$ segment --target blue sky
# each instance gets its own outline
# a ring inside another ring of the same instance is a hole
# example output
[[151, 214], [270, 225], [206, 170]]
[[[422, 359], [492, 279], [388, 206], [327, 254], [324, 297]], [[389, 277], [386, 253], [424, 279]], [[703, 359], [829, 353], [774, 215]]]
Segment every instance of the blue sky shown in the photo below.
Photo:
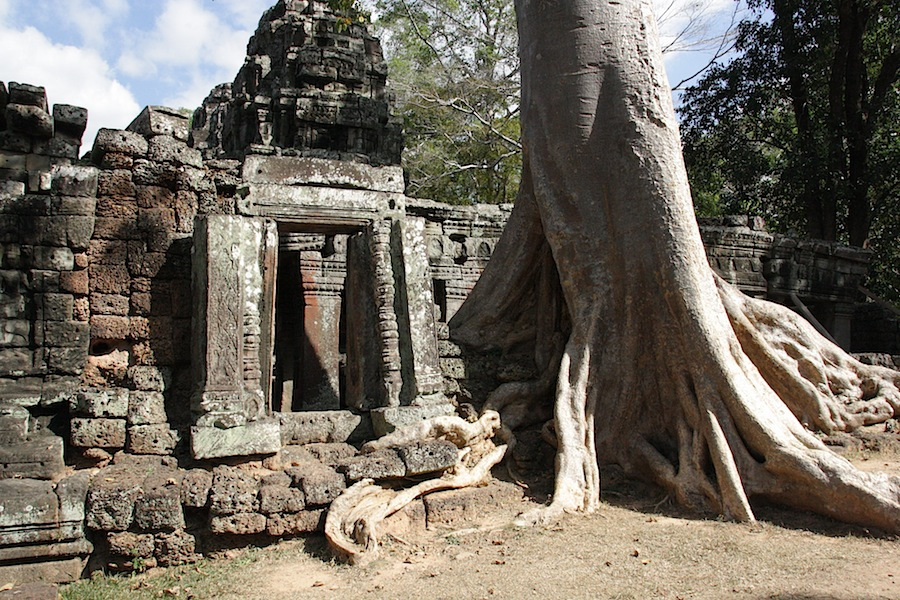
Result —
[[[50, 103], [63, 103], [83, 106], [89, 109], [89, 122], [82, 149], [90, 148], [99, 127], [125, 128], [145, 105], [157, 104], [195, 109], [214, 85], [232, 80], [243, 62], [246, 45], [265, 9], [276, 0], [0, 0], [0, 82], [15, 81], [45, 86]], [[694, 38], [710, 37], [728, 21], [734, 0], [656, 0], [658, 12], [670, 15], [660, 25], [664, 46], [696, 12], [703, 12], [705, 29], [694, 34]], [[671, 82], [677, 82], [706, 61], [710, 48], [668, 53], [666, 60]]]

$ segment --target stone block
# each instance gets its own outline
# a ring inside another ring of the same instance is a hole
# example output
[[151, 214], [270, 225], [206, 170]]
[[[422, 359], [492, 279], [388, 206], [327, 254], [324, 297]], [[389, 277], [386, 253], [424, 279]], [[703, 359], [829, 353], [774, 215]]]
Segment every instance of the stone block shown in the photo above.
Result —
[[103, 156], [100, 162], [99, 167], [102, 169], [126, 169], [130, 170], [133, 168], [134, 158], [126, 154], [115, 152], [106, 152]]
[[13, 348], [11, 349], [0, 349], [0, 374], [5, 375], [20, 376], [31, 373], [34, 369], [34, 363], [35, 357], [33, 351], [22, 348]]
[[71, 396], [70, 410], [73, 414], [96, 418], [124, 418], [128, 415], [129, 407], [129, 391], [121, 388], [105, 389], [95, 389], [79, 390]]
[[241, 513], [253, 513], [259, 509], [258, 492], [259, 483], [253, 476], [242, 470], [226, 466], [221, 466], [214, 469], [212, 483], [209, 497], [211, 514], [219, 516]]
[[66, 241], [69, 247], [75, 250], [83, 250], [87, 248], [93, 234], [95, 221], [94, 217], [68, 216], [66, 219]]
[[0, 404], [0, 446], [17, 444], [25, 441], [28, 432], [30, 416], [29, 411], [23, 407], [10, 404]]
[[99, 315], [94, 315], [90, 317], [90, 333], [92, 339], [115, 340], [124, 340], [130, 338], [130, 321], [129, 317], [121, 316]]
[[170, 533], [160, 533], [155, 536], [155, 546], [154, 553], [158, 560], [159, 565], [164, 566], [170, 566], [194, 562], [202, 558], [195, 553], [196, 541], [194, 536], [182, 530], [177, 530]]
[[65, 217], [33, 217], [33, 225], [38, 234], [35, 242], [47, 246], [54, 246], [61, 247], [67, 245], [67, 222]]
[[109, 152], [113, 152], [123, 154], [134, 157], [141, 156], [145, 156], [148, 150], [148, 144], [146, 139], [141, 135], [131, 132], [119, 130], [115, 130], [103, 128], [99, 130], [92, 149], [91, 158], [92, 162], [96, 165], [100, 165], [104, 155]]
[[37, 246], [33, 248], [32, 261], [33, 268], [38, 269], [56, 271], [72, 271], [74, 268], [74, 254], [71, 248], [65, 247]]
[[128, 296], [116, 294], [109, 294], [95, 293], [90, 295], [90, 309], [92, 313], [96, 315], [117, 316], [127, 316], [129, 313], [130, 302]]
[[396, 429], [415, 424], [426, 419], [438, 416], [455, 415], [455, 407], [448, 403], [423, 406], [410, 406], [379, 408], [371, 411], [372, 427], [377, 438], [392, 432]]
[[57, 133], [69, 136], [80, 141], [86, 127], [88, 120], [88, 112], [86, 108], [74, 106], [66, 104], [55, 104], [52, 111]]
[[96, 209], [96, 217], [104, 218], [123, 219], [128, 221], [134, 224], [138, 214], [138, 207], [134, 198], [127, 195], [102, 195], [98, 197]]
[[50, 435], [38, 435], [29, 440], [7, 445], [0, 445], [0, 479], [15, 478], [27, 478], [49, 480], [57, 477], [64, 473], [65, 467], [63, 456], [63, 441], [61, 437]]
[[216, 458], [232, 456], [245, 456], [276, 453], [281, 447], [281, 439], [279, 423], [273, 419], [262, 419], [243, 425], [226, 429], [214, 427], [191, 427], [191, 444], [192, 454], [195, 459]]
[[133, 218], [117, 218], [111, 217], [99, 216], [95, 219], [94, 230], [94, 238], [101, 239], [128, 240], [138, 239], [139, 235]]
[[84, 371], [88, 356], [88, 352], [83, 348], [69, 348], [53, 347], [49, 349], [48, 362], [48, 367], [51, 372], [64, 375], [79, 375]]
[[170, 136], [183, 142], [187, 142], [188, 136], [189, 117], [173, 109], [162, 106], [148, 106], [128, 125], [127, 130], [149, 137], [159, 135]]
[[133, 170], [133, 182], [138, 185], [144, 185], [165, 187], [173, 190], [176, 189], [177, 183], [178, 175], [171, 165], [159, 163], [143, 159], [138, 159], [134, 161]]
[[258, 513], [238, 513], [236, 514], [221, 516], [214, 516], [210, 518], [210, 531], [215, 534], [226, 534], [247, 535], [260, 533], [266, 530], [267, 521], [266, 516]]
[[94, 239], [88, 243], [87, 254], [91, 265], [120, 265], [125, 264], [129, 256], [129, 243], [123, 240], [116, 240]]
[[117, 449], [125, 447], [126, 437], [126, 424], [124, 419], [106, 419], [72, 418], [71, 423], [71, 433], [70, 442], [73, 446], [87, 448], [93, 447], [111, 449]]
[[[70, 558], [53, 558], [36, 562], [31, 562], [15, 564], [7, 564], [0, 566], [0, 578], [4, 581], [34, 581], [47, 582], [40, 585], [48, 585], [52, 583], [70, 583], [79, 579], [82, 575], [86, 562], [85, 558], [92, 550], [92, 546], [85, 541], [78, 544], [74, 543], [54, 545], [63, 547], [59, 555], [65, 557], [75, 554], [83, 555]], [[79, 547], [82, 549], [69, 551], [64, 549], [72, 547]]]
[[32, 335], [32, 321], [21, 319], [9, 319], [4, 321], [0, 322], [0, 345], [7, 347], [27, 347], [31, 345]]
[[456, 465], [458, 457], [458, 449], [453, 443], [443, 440], [428, 440], [398, 447], [396, 452], [405, 465], [407, 476], [412, 476], [443, 471]]
[[383, 479], [404, 477], [406, 470], [406, 466], [394, 448], [382, 450], [349, 458], [338, 462], [335, 468], [346, 476], [347, 480], [353, 482], [366, 478], [378, 480]]
[[[0, 171], [0, 198], [6, 197], [7, 199], [24, 195], [26, 191], [26, 187], [24, 182], [11, 180], [7, 179], [3, 180], [2, 175], [2, 171]], [[0, 147], [2, 147], [2, 137], [4, 132], [0, 132]]]
[[292, 485], [303, 490], [306, 504], [312, 506], [330, 504], [346, 487], [346, 482], [344, 476], [338, 473], [333, 469], [316, 462], [288, 468], [284, 471], [292, 478]]
[[72, 522], [81, 527], [86, 515], [85, 510], [86, 497], [91, 481], [92, 472], [81, 470], [60, 480], [56, 486], [56, 493], [59, 499], [60, 507], [60, 522]]
[[36, 138], [46, 139], [52, 137], [54, 132], [54, 125], [52, 117], [45, 109], [35, 106], [9, 103], [6, 108], [5, 114], [8, 131]]
[[357, 441], [372, 437], [368, 435], [371, 431], [368, 421], [363, 415], [358, 415], [346, 410], [336, 411], [309, 411], [286, 413], [278, 413], [281, 426], [282, 443], [285, 445], [294, 444], [325, 443], [340, 443], [350, 441]]
[[210, 492], [213, 480], [213, 474], [203, 469], [192, 469], [183, 473], [181, 483], [181, 502], [186, 506], [196, 508], [204, 508], [208, 505]]
[[86, 524], [90, 529], [108, 531], [125, 531], [132, 525], [134, 514], [134, 505], [142, 491], [141, 485], [146, 474], [130, 465], [114, 465], [101, 470], [93, 479], [87, 493], [86, 510]]
[[[63, 196], [83, 198], [91, 198], [97, 195], [99, 176], [97, 168], [77, 165], [53, 165], [51, 169], [51, 188], [54, 193]], [[84, 216], [88, 216], [92, 214], [81, 209], [77, 212], [70, 213], [66, 212], [58, 214], [76, 214]], [[82, 206], [94, 205], [92, 200]]]
[[283, 536], [317, 532], [323, 531], [327, 511], [324, 509], [313, 509], [291, 514], [273, 514], [268, 517], [266, 525], [266, 533], [272, 536], [279, 537]]
[[[145, 425], [166, 423], [168, 419], [165, 409], [165, 399], [162, 392], [146, 391], [132, 391], [129, 395], [129, 402], [127, 416], [128, 425]], [[153, 367], [140, 367], [147, 369], [156, 369]], [[137, 367], [130, 367], [130, 371]]]
[[135, 501], [134, 518], [134, 526], [145, 531], [171, 531], [185, 527], [184, 517], [181, 502], [180, 488], [178, 484], [178, 471], [172, 470], [169, 474], [164, 471], [156, 472], [144, 482], [142, 495]]
[[59, 515], [58, 499], [50, 482], [27, 479], [6, 479], [0, 481], [0, 542], [0, 546], [9, 546], [54, 541], [56, 536], [52, 527], [58, 523]]
[[168, 455], [172, 454], [180, 439], [179, 433], [171, 428], [166, 424], [149, 424], [147, 425], [135, 425], [128, 428], [128, 439], [127, 450], [132, 453], [139, 454]]
[[42, 295], [43, 297], [43, 319], [46, 321], [70, 321], [72, 318], [73, 304], [74, 299], [71, 294], [55, 293], [46, 293]]
[[484, 507], [519, 502], [523, 496], [523, 491], [520, 487], [510, 483], [493, 480], [485, 487], [470, 487], [462, 489], [437, 492], [423, 497], [429, 527], [441, 525], [454, 525], [467, 521], [471, 522], [480, 518], [484, 511]]
[[90, 337], [90, 328], [88, 323], [71, 322], [46, 322], [44, 329], [45, 343], [50, 346], [61, 347], [80, 347], [87, 348]]
[[111, 554], [123, 557], [136, 558], [149, 558], [153, 556], [155, 545], [154, 536], [150, 533], [146, 533], [142, 534], [130, 532], [111, 532], [107, 534], [107, 540]]
[[[98, 176], [98, 187], [97, 192], [99, 196], [122, 197], [134, 197], [136, 192], [134, 184], [132, 180], [132, 172], [129, 170], [123, 170], [101, 171]], [[126, 216], [107, 210], [101, 210], [101, 206], [98, 201], [98, 215], [103, 214], [103, 216]]]
[[8, 87], [8, 96], [5, 104], [19, 104], [38, 107], [44, 110], [48, 110], [46, 91], [44, 87], [10, 81]]
[[290, 487], [285, 487], [273, 485], [267, 485], [260, 488], [260, 512], [267, 515], [279, 513], [295, 513], [304, 509], [305, 505], [304, 495], [301, 489]]
[[[320, 462], [327, 465], [332, 466], [341, 460], [355, 456], [357, 452], [356, 448], [346, 443], [310, 443], [303, 447], [310, 455]], [[287, 449], [285, 448], [282, 453]]]
[[[33, 144], [33, 152], [60, 160], [66, 161], [71, 160], [77, 160], [79, 156], [80, 142], [71, 138], [54, 132], [54, 137], [41, 140], [35, 140]], [[52, 176], [48, 176], [48, 186], [42, 189], [52, 189]]]
[[172, 207], [175, 203], [175, 193], [171, 190], [167, 188], [158, 186], [138, 185], [136, 188], [136, 200], [138, 207], [143, 208]]
[[148, 158], [152, 161], [177, 165], [186, 165], [198, 168], [202, 168], [203, 164], [201, 151], [191, 148], [184, 142], [166, 135], [160, 135], [150, 139], [149, 144]]

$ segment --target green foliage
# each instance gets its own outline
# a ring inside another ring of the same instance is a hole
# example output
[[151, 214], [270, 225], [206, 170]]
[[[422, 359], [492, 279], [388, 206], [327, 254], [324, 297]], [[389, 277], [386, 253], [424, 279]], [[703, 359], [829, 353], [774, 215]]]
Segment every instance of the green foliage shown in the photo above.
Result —
[[737, 56], [726, 64], [717, 65], [684, 94], [681, 111], [685, 157], [697, 209], [700, 214], [735, 212], [763, 215], [776, 230], [798, 229], [811, 237], [869, 246], [875, 251], [870, 286], [889, 299], [899, 300], [897, 266], [900, 255], [896, 241], [900, 228], [900, 105], [900, 6], [886, 0], [753, 0], [751, 17], [740, 24], [736, 44]]
[[519, 91], [516, 24], [512, 3], [507, 0], [380, 0], [378, 7], [381, 16], [376, 23], [388, 56], [391, 80], [397, 94], [397, 110], [404, 122], [406, 148], [403, 160], [410, 195], [456, 204], [512, 202], [517, 192], [521, 165], [519, 138]]

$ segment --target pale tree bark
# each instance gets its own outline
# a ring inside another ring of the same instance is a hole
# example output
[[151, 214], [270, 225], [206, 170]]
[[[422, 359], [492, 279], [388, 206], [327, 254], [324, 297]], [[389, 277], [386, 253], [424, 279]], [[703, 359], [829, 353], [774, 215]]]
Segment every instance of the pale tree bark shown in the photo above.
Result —
[[489, 397], [487, 407], [500, 410], [507, 427], [552, 407], [557, 441], [555, 493], [551, 506], [523, 518], [524, 523], [546, 521], [566, 511], [594, 511], [600, 503], [599, 463], [619, 463], [627, 473], [657, 482], [685, 506], [713, 510], [735, 520], [753, 520], [752, 500], [761, 498], [900, 533], [900, 479], [863, 473], [827, 449], [803, 424], [827, 431], [845, 430], [900, 414], [900, 377], [896, 372], [860, 364], [829, 343], [787, 309], [747, 298], [715, 276], [708, 264], [693, 212], [677, 126], [648, 1], [644, 0], [517, 0], [522, 71], [523, 183], [511, 220], [481, 280], [451, 323], [453, 338], [473, 348], [508, 348], [534, 344], [538, 379], [504, 384]]

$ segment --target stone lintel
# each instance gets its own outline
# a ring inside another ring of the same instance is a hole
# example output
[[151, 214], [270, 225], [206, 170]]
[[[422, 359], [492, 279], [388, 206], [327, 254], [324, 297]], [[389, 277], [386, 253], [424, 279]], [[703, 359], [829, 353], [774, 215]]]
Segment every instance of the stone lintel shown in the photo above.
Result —
[[308, 186], [290, 186], [275, 184], [250, 184], [238, 190], [242, 197], [237, 200], [241, 214], [274, 218], [283, 223], [302, 223], [306, 229], [324, 232], [341, 231], [363, 227], [378, 217], [395, 211], [402, 212], [405, 205], [405, 197], [401, 193]]
[[265, 418], [241, 426], [224, 429], [213, 427], [191, 427], [191, 449], [193, 457], [198, 460], [203, 459], [266, 454], [271, 454], [279, 451], [281, 447], [280, 425], [277, 419]]
[[250, 183], [292, 185], [306, 185], [400, 193], [404, 193], [405, 185], [401, 166], [385, 166], [377, 167], [360, 163], [308, 157], [269, 157], [252, 155], [247, 157], [244, 163], [242, 176], [244, 181]]

